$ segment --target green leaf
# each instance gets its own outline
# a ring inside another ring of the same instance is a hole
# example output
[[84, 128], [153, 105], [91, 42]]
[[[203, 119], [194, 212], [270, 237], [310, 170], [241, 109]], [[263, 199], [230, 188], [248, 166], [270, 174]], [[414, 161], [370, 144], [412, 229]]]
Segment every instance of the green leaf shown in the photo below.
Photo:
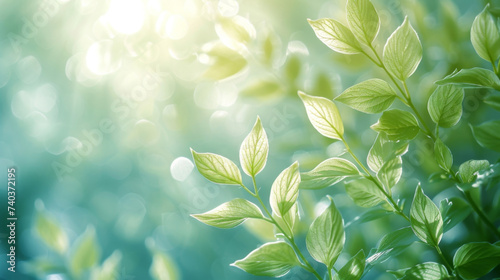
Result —
[[437, 138], [434, 144], [434, 151], [436, 160], [438, 164], [442, 169], [446, 171], [450, 171], [453, 163], [453, 158], [452, 154], [450, 150], [441, 140], [441, 139]]
[[444, 86], [438, 86], [429, 99], [427, 108], [432, 120], [437, 124], [442, 127], [451, 127], [458, 123], [461, 117], [462, 113], [462, 104], [464, 97], [464, 89], [451, 85], [446, 85]]
[[376, 186], [374, 182], [366, 179], [361, 179], [357, 180], [354, 180], [345, 184], [346, 191], [349, 196], [353, 199], [354, 203], [359, 206], [368, 208], [373, 207], [385, 201], [386, 198], [383, 192]]
[[487, 61], [494, 63], [500, 55], [500, 37], [498, 28], [488, 11], [490, 5], [486, 5], [484, 9], [480, 14], [476, 16], [472, 25], [471, 32], [471, 41], [474, 48], [479, 56]]
[[416, 189], [415, 195], [412, 203], [410, 212], [411, 224], [412, 229], [417, 237], [426, 243], [432, 246], [438, 246], [443, 234], [443, 220], [440, 212], [436, 205], [432, 201], [431, 199], [424, 194], [419, 184]]
[[216, 80], [221, 80], [227, 78], [236, 74], [242, 70], [247, 66], [247, 60], [243, 56], [231, 49], [221, 44], [216, 44], [207, 51], [207, 55], [211, 58], [211, 63], [209, 67], [203, 75], [204, 78]]
[[385, 261], [392, 257], [396, 257], [412, 244], [415, 240], [413, 231], [410, 227], [406, 227], [397, 230], [393, 232], [389, 233], [382, 238], [379, 243], [377, 249], [375, 253], [367, 259], [367, 264], [374, 265]]
[[384, 209], [373, 208], [368, 210], [357, 216], [345, 225], [346, 229], [351, 226], [358, 224], [362, 224], [365, 223], [385, 217], [393, 213]]
[[158, 252], [153, 254], [153, 260], [149, 272], [153, 280], [179, 280], [179, 273], [174, 261], [171, 257], [163, 253]]
[[483, 102], [487, 104], [491, 107], [498, 111], [500, 111], [500, 95], [496, 94], [491, 94], [489, 95], [483, 99]]
[[269, 100], [280, 97], [285, 92], [279, 82], [274, 80], [264, 79], [262, 80], [253, 81], [240, 92], [240, 95], [244, 97], [251, 97], [266, 101]]
[[457, 273], [465, 279], [476, 279], [486, 274], [498, 265], [500, 264], [500, 246], [493, 245], [485, 242], [478, 242], [476, 243], [469, 243], [462, 246], [457, 250], [453, 259], [453, 264]]
[[324, 136], [334, 139], [342, 140], [343, 135], [344, 131], [344, 127], [340, 115], [336, 106], [332, 101], [322, 97], [317, 97], [311, 96], [299, 91], [299, 95], [303, 102], [306, 109], [307, 114], [310, 121], [313, 126], [318, 132]]
[[414, 115], [409, 112], [396, 109], [392, 109], [384, 112], [377, 123], [371, 126], [372, 129], [378, 132], [383, 132], [387, 134], [388, 139], [392, 141], [403, 140], [410, 140], [416, 137], [419, 131], [418, 123]]
[[[298, 218], [298, 207], [296, 202], [283, 217], [280, 217], [273, 213], [273, 217], [276, 221], [281, 227], [284, 231], [283, 233], [289, 236], [293, 236], [294, 232], [294, 228], [296, 221]], [[279, 229], [276, 227], [277, 232]]]
[[335, 276], [335, 280], [357, 280], [361, 279], [362, 276], [364, 271], [365, 265], [365, 255], [363, 250], [360, 250], [357, 254], [350, 259], [339, 271]]
[[489, 162], [486, 160], [470, 160], [460, 165], [459, 170], [459, 175], [463, 183], [471, 183], [476, 179], [476, 175], [478, 171], [481, 171], [489, 168]]
[[295, 203], [298, 197], [299, 189], [299, 185], [301, 180], [300, 175], [298, 169], [298, 162], [294, 162], [292, 165], [280, 173], [274, 182], [271, 188], [270, 201], [271, 206], [272, 210], [277, 216], [282, 217], [286, 214]]
[[239, 268], [249, 273], [259, 276], [279, 277], [284, 275], [290, 271], [295, 266], [299, 266], [300, 264], [291, 246], [284, 242], [277, 241], [279, 242], [267, 243], [253, 251], [243, 259], [237, 261], [231, 265]]
[[92, 226], [88, 226], [86, 230], [78, 239], [75, 243], [72, 255], [70, 261], [70, 266], [72, 274], [77, 277], [80, 277], [83, 271], [92, 267], [98, 264], [100, 255], [100, 250], [96, 240], [95, 234], [95, 230]]
[[479, 144], [484, 147], [493, 151], [500, 152], [500, 119], [495, 121], [491, 121], [483, 123], [478, 126], [471, 126], [474, 137]]
[[300, 188], [305, 189], [319, 189], [331, 186], [341, 181], [347, 177], [357, 176], [360, 174], [358, 169], [354, 164], [347, 160], [342, 158], [331, 158], [322, 162], [316, 167], [312, 170], [301, 174], [301, 179]]
[[495, 73], [490, 70], [485, 69], [481, 68], [472, 68], [470, 69], [463, 69], [459, 71], [455, 71], [441, 80], [440, 80], [435, 83], [439, 85], [454, 84], [463, 87], [486, 87], [493, 88], [500, 91], [500, 80]]
[[418, 264], [405, 271], [405, 274], [402, 280], [439, 280], [454, 279], [449, 275], [447, 270], [444, 265], [432, 262], [425, 262], [427, 263]]
[[350, 29], [359, 41], [366, 45], [370, 45], [374, 40], [379, 32], [380, 24], [380, 20], [378, 15], [372, 3], [368, 0], [349, 0], [346, 5], [347, 15], [347, 19]]
[[383, 54], [383, 61], [388, 71], [399, 80], [404, 81], [414, 73], [418, 66], [422, 58], [422, 46], [417, 34], [409, 22], [408, 17], [406, 17], [402, 25], [395, 30], [388, 39], [384, 47]]
[[329, 207], [313, 221], [309, 229], [309, 231], [306, 237], [306, 245], [309, 252], [314, 259], [326, 265], [328, 269], [332, 268], [341, 252], [344, 246], [345, 241], [344, 224], [340, 213], [337, 209], [331, 197], [329, 197], [330, 201]]
[[47, 246], [48, 245], [51, 249], [61, 254], [65, 253], [68, 248], [69, 243], [67, 235], [57, 222], [52, 218], [42, 211], [39, 211], [37, 215], [35, 230]]
[[122, 257], [121, 251], [115, 250], [103, 263], [99, 269], [93, 271], [92, 274], [91, 279], [94, 280], [118, 280], [119, 278], [119, 265], [121, 261]]
[[264, 219], [263, 215], [259, 207], [252, 203], [244, 199], [237, 198], [223, 204], [209, 211], [202, 214], [195, 214], [191, 215], [191, 216], [204, 223], [208, 225], [220, 228], [232, 228], [237, 226], [244, 222], [246, 219], [251, 218]]
[[191, 150], [195, 164], [199, 172], [206, 178], [211, 181], [215, 183], [224, 184], [241, 185], [242, 183], [241, 174], [237, 166], [230, 160], [222, 156], [216, 154], [210, 153], [198, 153], [191, 149]]
[[365, 113], [381, 113], [390, 107], [397, 95], [396, 93], [388, 83], [379, 79], [371, 79], [353, 86], [345, 90], [342, 94], [334, 99], [349, 106], [352, 108]]
[[269, 145], [266, 133], [262, 125], [259, 116], [252, 130], [248, 136], [244, 140], [240, 148], [240, 161], [243, 171], [250, 176], [254, 176], [258, 174], [264, 167], [266, 163], [269, 149]]
[[462, 221], [469, 216], [472, 211], [469, 204], [461, 198], [457, 197], [450, 198], [446, 198], [440, 201], [440, 211], [442, 214], [444, 227], [443, 231], [446, 232]]
[[398, 183], [401, 177], [402, 173], [402, 161], [401, 157], [397, 156], [383, 165], [377, 174], [377, 176], [379, 179], [383, 184], [385, 186], [390, 190], [392, 187]]
[[408, 151], [409, 143], [406, 141], [390, 141], [385, 133], [381, 132], [377, 136], [376, 140], [370, 150], [367, 158], [367, 162], [370, 169], [375, 172], [378, 173], [384, 164], [398, 156], [402, 156]]
[[347, 54], [357, 54], [362, 51], [361, 47], [359, 43], [352, 32], [345, 26], [341, 23], [333, 19], [323, 18], [325, 19], [312, 20], [308, 19], [309, 24], [313, 29], [317, 37], [327, 46], [333, 50], [340, 53]]

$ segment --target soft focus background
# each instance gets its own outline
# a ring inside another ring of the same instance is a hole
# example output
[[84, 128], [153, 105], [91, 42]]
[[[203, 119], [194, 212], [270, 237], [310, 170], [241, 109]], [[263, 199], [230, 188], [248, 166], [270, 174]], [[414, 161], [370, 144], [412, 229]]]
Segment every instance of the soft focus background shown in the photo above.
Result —
[[[238, 163], [238, 147], [259, 115], [270, 139], [269, 163], [257, 179], [265, 194], [277, 174], [295, 160], [300, 162], [302, 171], [308, 170], [325, 158], [341, 154], [342, 147], [314, 131], [296, 94], [299, 89], [311, 94], [332, 98], [354, 83], [374, 76], [385, 77], [363, 57], [334, 54], [316, 38], [306, 20], [324, 17], [344, 18], [345, 0], [314, 1], [298, 0], [246, 1], [224, 0], [70, 0], [17, 1], [1, 0], [0, 16], [0, 176], [2, 184], [0, 218], [5, 222], [7, 167], [17, 167], [17, 273], [6, 272], [6, 232], [2, 229], [0, 279], [87, 279], [97, 276], [106, 279], [258, 279], [229, 265], [272, 237], [272, 229], [251, 222], [231, 230], [211, 228], [191, 218], [188, 214], [204, 212], [234, 197], [247, 197], [238, 187], [214, 185], [206, 180], [195, 170], [189, 150], [219, 153]], [[408, 14], [424, 45], [424, 59], [410, 83], [416, 105], [423, 112], [435, 81], [457, 68], [475, 67], [484, 64], [474, 53], [468, 36], [473, 17], [485, 7], [481, 1], [421, 1], [373, 0], [383, 21], [377, 44], [380, 50], [388, 36]], [[464, 115], [458, 128], [446, 131], [447, 142], [459, 162], [472, 158], [496, 159], [472, 143], [468, 123], [479, 124], [492, 113], [479, 102], [484, 94], [481, 90], [468, 90], [464, 104]], [[347, 223], [365, 210], [355, 206], [340, 186], [321, 191], [301, 191], [302, 234], [321, 205], [325, 194], [333, 195]], [[424, 180], [437, 169], [424, 140], [413, 141], [405, 158], [404, 179], [409, 188], [397, 190], [402, 194], [412, 193], [417, 179]], [[339, 104], [346, 129], [346, 137], [358, 155], [364, 158], [376, 134], [368, 128], [379, 116], [360, 114]], [[348, 227], [348, 247], [370, 249], [383, 234], [398, 227], [399, 220], [388, 217], [376, 224], [366, 223]], [[416, 245], [412, 252], [386, 264], [389, 269], [412, 265], [415, 259], [434, 259], [423, 245]], [[460, 226], [446, 234], [451, 243], [473, 238], [475, 230]], [[439, 199], [447, 196], [436, 183], [425, 188]], [[308, 275], [295, 268], [285, 279], [308, 279]], [[371, 271], [371, 279], [388, 279], [382, 269]], [[352, 252], [344, 252], [339, 261], [344, 263]]]

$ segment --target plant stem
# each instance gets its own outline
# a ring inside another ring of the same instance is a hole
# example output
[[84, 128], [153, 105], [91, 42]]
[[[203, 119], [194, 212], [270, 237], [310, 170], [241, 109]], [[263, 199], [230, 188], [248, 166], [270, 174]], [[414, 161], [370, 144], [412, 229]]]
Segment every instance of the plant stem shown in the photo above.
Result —
[[436, 138], [432, 132], [432, 131], [427, 125], [424, 121], [424, 120], [412, 102], [408, 87], [406, 81], [403, 81], [403, 83], [405, 90], [407, 94], [407, 103], [409, 107], [413, 110], [417, 117], [420, 123], [423, 125], [424, 129], [422, 129], [423, 132], [432, 139], [435, 140]]
[[254, 197], [258, 200], [260, 204], [263, 208], [265, 212], [269, 217], [268, 221], [275, 225], [283, 234], [292, 246], [294, 250], [304, 264], [300, 266], [315, 275], [318, 280], [323, 280], [319, 274], [312, 266], [304, 256], [296, 244], [294, 239], [292, 230], [290, 229], [292, 236], [288, 236], [281, 226], [279, 224], [272, 215], [265, 204], [262, 200], [258, 192], [258, 188], [255, 180], [255, 176], [252, 176], [252, 179], [254, 187], [255, 193], [252, 192], [242, 184], [242, 187]]
[[478, 215], [483, 222], [489, 227], [498, 238], [500, 238], [500, 233], [498, 229], [489, 219], [482, 209], [477, 205], [469, 191], [463, 191], [463, 193], [467, 201]]
[[332, 269], [333, 268], [328, 268], [328, 278], [329, 280], [333, 280]]
[[383, 186], [376, 177], [372, 176], [368, 169], [364, 166], [364, 165], [357, 157], [351, 149], [343, 137], [342, 137], [341, 141], [343, 142], [348, 152], [353, 158], [356, 162], [363, 170], [365, 174], [364, 175], [366, 178], [375, 183], [380, 190], [385, 195], [388, 202], [389, 202], [396, 212], [398, 214], [408, 221], [411, 221], [408, 217], [394, 200], [391, 195], [387, 192]]
[[439, 256], [440, 256], [448, 270], [451, 272], [454, 272], [454, 269], [453, 268], [449, 263], [443, 254], [441, 250], [437, 244], [435, 247], [435, 248]]

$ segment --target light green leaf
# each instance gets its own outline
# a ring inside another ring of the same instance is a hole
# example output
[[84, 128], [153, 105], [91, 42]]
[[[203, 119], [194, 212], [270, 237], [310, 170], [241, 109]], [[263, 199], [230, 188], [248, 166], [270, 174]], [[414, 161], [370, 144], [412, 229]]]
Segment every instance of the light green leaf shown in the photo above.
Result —
[[476, 176], [477, 172], [489, 168], [489, 162], [486, 160], [469, 160], [460, 165], [459, 170], [459, 175], [463, 183], [469, 183], [473, 182], [476, 178]]
[[263, 79], [261, 80], [253, 81], [240, 92], [240, 96], [246, 97], [250, 97], [265, 101], [274, 99], [279, 97], [283, 95], [284, 91], [282, 87], [279, 82], [278, 82], [273, 79]]
[[500, 246], [493, 245], [485, 242], [479, 242], [475, 243], [469, 243], [462, 246], [457, 250], [453, 259], [453, 264], [457, 273], [465, 279], [476, 279], [486, 274], [500, 264]]
[[67, 235], [57, 222], [52, 218], [42, 211], [39, 211], [37, 215], [35, 230], [47, 246], [48, 245], [51, 249], [61, 254], [65, 253], [68, 248], [69, 243]]
[[312, 170], [301, 174], [301, 179], [300, 188], [305, 189], [319, 189], [323, 188], [328, 187], [337, 183], [348, 177], [356, 176], [360, 174], [358, 169], [354, 164], [347, 160], [342, 158], [331, 158], [322, 162], [316, 167]]
[[422, 58], [422, 46], [417, 34], [411, 25], [407, 16], [402, 25], [395, 30], [388, 39], [384, 47], [383, 58], [384, 63], [388, 71], [399, 80], [404, 81], [414, 73], [418, 66]]
[[489, 95], [483, 99], [483, 102], [487, 104], [491, 107], [498, 111], [500, 111], [500, 95], [496, 94], [491, 94]]
[[309, 229], [309, 231], [306, 237], [306, 245], [309, 252], [314, 259], [326, 265], [328, 269], [331, 269], [335, 263], [343, 248], [345, 241], [344, 224], [340, 213], [337, 209], [331, 197], [329, 197], [330, 201], [329, 207], [313, 221]]
[[103, 263], [100, 268], [93, 271], [91, 276], [91, 280], [119, 280], [119, 265], [121, 261], [122, 257], [121, 251], [115, 250]]
[[479, 144], [484, 147], [493, 151], [500, 152], [500, 119], [495, 121], [491, 121], [483, 123], [478, 126], [471, 126], [474, 137]]
[[215, 183], [224, 184], [241, 185], [242, 183], [241, 174], [237, 166], [230, 160], [222, 156], [216, 154], [210, 153], [198, 153], [191, 149], [191, 150], [195, 164], [199, 172], [206, 178], [211, 181]]
[[336, 106], [332, 101], [322, 97], [311, 96], [299, 91], [299, 95], [303, 102], [309, 119], [311, 123], [319, 133], [327, 137], [334, 139], [342, 140], [343, 135], [344, 131], [344, 127], [340, 115]]
[[396, 93], [387, 82], [379, 79], [371, 79], [353, 86], [345, 90], [342, 94], [334, 99], [364, 113], [381, 113], [390, 107], [397, 95]]
[[98, 264], [100, 255], [100, 249], [97, 243], [95, 235], [95, 230], [92, 226], [88, 226], [86, 230], [78, 239], [75, 243], [72, 255], [70, 259], [70, 268], [73, 275], [77, 278], [81, 276], [83, 271], [92, 267]]
[[411, 222], [411, 226], [416, 236], [426, 243], [432, 246], [438, 246], [443, 234], [443, 220], [440, 212], [436, 205], [432, 201], [431, 199], [424, 194], [420, 186], [418, 184], [411, 207], [410, 214]]
[[414, 115], [409, 112], [396, 109], [392, 109], [384, 112], [377, 123], [371, 126], [372, 129], [378, 132], [383, 132], [387, 134], [388, 139], [392, 141], [403, 140], [410, 140], [416, 137], [419, 131], [418, 123]]
[[240, 148], [240, 161], [243, 171], [250, 176], [254, 176], [260, 172], [264, 167], [266, 163], [269, 149], [269, 145], [266, 133], [262, 125], [259, 116], [252, 130], [248, 136], [244, 140]]
[[383, 192], [371, 181], [366, 179], [360, 179], [351, 181], [345, 184], [346, 191], [349, 196], [353, 199], [354, 203], [359, 206], [368, 208], [373, 207], [385, 201], [385, 196]]
[[429, 99], [427, 108], [432, 120], [437, 124], [442, 127], [451, 127], [455, 125], [459, 121], [462, 114], [462, 104], [464, 97], [464, 89], [451, 85], [446, 85], [444, 86], [438, 86]]
[[487, 61], [494, 63], [500, 55], [500, 37], [498, 28], [488, 11], [490, 5], [486, 5], [484, 9], [480, 14], [476, 16], [472, 25], [471, 32], [471, 41], [474, 48], [479, 56]]
[[[287, 235], [288, 236], [293, 236], [295, 223], [298, 218], [298, 210], [297, 201], [283, 217], [280, 217], [273, 213], [273, 217], [276, 221], [281, 227], [284, 231], [283, 233]], [[276, 226], [276, 231], [280, 231], [279, 230]]]
[[203, 75], [204, 78], [216, 80], [221, 80], [227, 78], [236, 74], [242, 70], [247, 66], [247, 60], [241, 55], [235, 51], [221, 44], [217, 44], [211, 47], [206, 53], [211, 59], [211, 63], [209, 67]]
[[462, 221], [469, 216], [472, 210], [470, 206], [467, 202], [462, 199], [458, 197], [454, 197], [450, 198], [446, 198], [440, 201], [440, 211], [442, 214], [444, 227], [443, 231], [446, 232]]
[[278, 241], [279, 242], [267, 243], [253, 251], [243, 259], [237, 261], [231, 265], [239, 268], [249, 273], [259, 276], [279, 277], [284, 275], [290, 271], [295, 266], [299, 266], [300, 264], [292, 247], [286, 243]]
[[237, 198], [223, 204], [205, 213], [201, 214], [195, 214], [191, 215], [191, 216], [204, 223], [208, 225], [220, 228], [231, 228], [235, 227], [239, 225], [249, 218], [264, 219], [263, 215], [259, 207], [252, 203], [244, 199]]
[[453, 163], [453, 158], [452, 154], [450, 150], [441, 140], [441, 139], [437, 138], [434, 144], [434, 152], [436, 160], [438, 164], [442, 169], [446, 171], [450, 171], [451, 168]]
[[463, 69], [459, 71], [456, 70], [452, 73], [441, 80], [440, 80], [435, 83], [439, 85], [454, 84], [457, 86], [466, 87], [486, 87], [493, 88], [500, 91], [500, 80], [496, 74], [490, 70], [485, 69], [481, 68], [472, 68], [470, 69]]
[[173, 259], [169, 256], [163, 253], [158, 252], [153, 254], [153, 260], [149, 272], [153, 280], [179, 280], [179, 274], [178, 269]]
[[351, 30], [358, 40], [366, 45], [370, 45], [376, 37], [379, 31], [380, 25], [380, 20], [378, 15], [372, 3], [368, 0], [349, 0], [346, 6], [347, 14], [347, 18], [348, 24]]
[[239, 42], [245, 44], [249, 43], [251, 39], [251, 35], [249, 30], [240, 22], [237, 17], [232, 18], [224, 17], [218, 17], [215, 26], [215, 30], [221, 41], [228, 43], [232, 43], [230, 42], [233, 41]]
[[376, 252], [366, 260], [370, 265], [374, 265], [385, 261], [392, 257], [396, 257], [412, 244], [415, 240], [413, 230], [409, 227], [405, 227], [390, 233], [389, 233], [382, 238], [379, 243]]
[[405, 271], [405, 274], [402, 280], [443, 280], [450, 279], [448, 280], [454, 279], [449, 275], [447, 270], [444, 265], [432, 262], [425, 262], [427, 263], [418, 264]]
[[397, 156], [383, 165], [377, 174], [377, 177], [383, 184], [389, 190], [395, 185], [398, 183], [401, 177], [402, 173], [402, 160], [400, 156]]
[[286, 214], [295, 203], [298, 197], [300, 180], [301, 182], [300, 175], [298, 169], [298, 162], [295, 162], [289, 167], [280, 173], [274, 182], [271, 188], [270, 201], [271, 207], [273, 211], [277, 216], [282, 217]]
[[333, 19], [324, 18], [324, 19], [313, 20], [307, 19], [310, 25], [313, 29], [317, 37], [327, 46], [333, 50], [340, 53], [347, 54], [356, 54], [361, 52], [361, 47], [359, 43], [352, 32], [345, 26], [341, 23]]
[[363, 250], [360, 250], [357, 254], [350, 259], [339, 271], [335, 276], [335, 280], [357, 280], [361, 279], [362, 276], [364, 271], [365, 265], [365, 255]]
[[402, 156], [408, 151], [409, 143], [406, 141], [390, 141], [385, 133], [381, 131], [377, 136], [376, 140], [370, 150], [367, 158], [367, 162], [370, 169], [375, 172], [378, 173], [381, 168], [384, 164], [398, 156]]

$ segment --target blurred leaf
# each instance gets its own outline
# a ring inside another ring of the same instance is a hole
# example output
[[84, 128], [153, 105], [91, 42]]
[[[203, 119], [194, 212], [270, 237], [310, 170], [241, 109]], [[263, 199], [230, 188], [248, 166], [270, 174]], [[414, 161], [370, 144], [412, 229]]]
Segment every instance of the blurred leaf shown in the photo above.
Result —
[[312, 222], [306, 237], [306, 243], [308, 251], [314, 259], [326, 265], [328, 269], [332, 268], [341, 252], [344, 246], [345, 240], [344, 225], [342, 217], [340, 213], [337, 209], [331, 197], [327, 197], [330, 199], [330, 206]]
[[251, 37], [247, 29], [238, 22], [235, 18], [219, 17], [217, 22], [215, 26], [217, 33], [221, 39], [221, 40], [230, 39], [241, 43], [246, 44], [251, 41]]
[[427, 108], [432, 120], [437, 124], [442, 127], [451, 127], [458, 123], [461, 117], [462, 113], [462, 104], [464, 97], [464, 90], [458, 87], [451, 85], [447, 85], [443, 86], [438, 86], [429, 99]]
[[363, 250], [361, 250], [354, 256], [339, 270], [338, 274], [335, 275], [334, 279], [337, 280], [357, 280], [361, 279], [362, 276], [364, 271], [365, 265], [365, 255]]
[[311, 96], [299, 91], [299, 95], [303, 102], [307, 112], [308, 117], [310, 121], [317, 131], [324, 136], [334, 139], [342, 140], [344, 131], [344, 127], [340, 115], [336, 106], [332, 101], [322, 97], [317, 97]]
[[489, 7], [489, 3], [480, 14], [476, 16], [472, 25], [471, 32], [471, 41], [474, 48], [479, 56], [487, 61], [493, 63], [497, 60], [500, 55], [500, 37], [498, 28], [488, 11]]
[[263, 169], [266, 164], [268, 154], [269, 150], [269, 145], [266, 133], [262, 126], [261, 121], [258, 116], [256, 122], [252, 130], [248, 136], [244, 140], [240, 148], [239, 156], [241, 165], [243, 170], [247, 175], [252, 176], [256, 175]]
[[324, 18], [326, 19], [310, 20], [309, 18], [308, 21], [313, 29], [317, 37], [327, 46], [333, 50], [340, 53], [347, 54], [356, 54], [361, 52], [361, 47], [359, 43], [352, 32], [345, 26], [341, 23], [333, 19]]
[[321, 72], [315, 76], [315, 81], [313, 91], [312, 89], [311, 94], [318, 96], [324, 97], [328, 99], [333, 99], [333, 98], [335, 94], [333, 89], [334, 87], [331, 80], [329, 75], [323, 72]]
[[205, 213], [201, 214], [195, 214], [191, 215], [191, 216], [204, 223], [208, 225], [220, 228], [231, 228], [235, 227], [239, 225], [249, 218], [264, 219], [263, 215], [259, 207], [252, 203], [244, 199], [236, 198], [217, 207]]
[[441, 140], [441, 139], [437, 138], [434, 144], [434, 151], [436, 160], [438, 164], [442, 169], [446, 171], [450, 171], [453, 163], [453, 158], [452, 154], [450, 150]]
[[456, 252], [453, 259], [453, 264], [457, 273], [465, 279], [476, 279], [486, 274], [500, 264], [500, 247], [486, 242], [475, 242], [466, 244], [460, 247]]
[[322, 162], [316, 167], [312, 170], [301, 174], [301, 181], [300, 188], [305, 189], [319, 189], [331, 186], [341, 181], [345, 178], [351, 176], [355, 176], [360, 175], [359, 171], [355, 165], [349, 161], [345, 159], [341, 158], [331, 158]]
[[300, 175], [298, 169], [298, 162], [294, 162], [291, 166], [281, 172], [275, 180], [271, 188], [270, 201], [271, 206], [272, 210], [277, 216], [282, 217], [286, 214], [295, 203], [298, 197], [299, 189], [299, 185], [301, 180]]
[[237, 166], [230, 160], [222, 156], [216, 154], [210, 153], [198, 153], [191, 149], [191, 150], [195, 164], [199, 172], [207, 179], [215, 183], [224, 184], [238, 185], [242, 184], [241, 174]]
[[371, 45], [378, 33], [380, 26], [380, 20], [378, 15], [372, 3], [368, 0], [349, 0], [346, 5], [347, 17], [348, 24], [351, 30], [358, 40], [366, 45]]
[[416, 236], [426, 243], [432, 246], [438, 246], [443, 234], [443, 220], [440, 212], [436, 205], [432, 201], [431, 199], [424, 194], [419, 184], [415, 193], [410, 212], [411, 226]]
[[369, 222], [374, 220], [382, 218], [393, 212], [391, 212], [384, 209], [380, 209], [374, 208], [376, 209], [371, 209], [357, 216], [352, 220], [345, 225], [345, 228], [349, 227], [353, 225], [358, 224]]
[[262, 241], [266, 242], [275, 240], [275, 236], [274, 229], [275, 226], [267, 221], [259, 219], [250, 219], [243, 223], [244, 227], [251, 232], [251, 233]]
[[78, 239], [75, 243], [73, 251], [70, 261], [70, 267], [73, 275], [79, 278], [82, 274], [82, 272], [98, 264], [100, 256], [100, 249], [97, 243], [95, 234], [95, 230], [92, 226], [88, 226], [86, 230]]
[[264, 64], [268, 65], [272, 65], [273, 57], [275, 50], [275, 39], [273, 38], [275, 35], [271, 33], [269, 33], [264, 41], [262, 45], [263, 55], [263, 60]]
[[247, 66], [247, 60], [243, 56], [227, 47], [223, 45], [219, 44], [211, 48], [207, 53], [212, 59], [212, 62], [208, 70], [202, 75], [206, 78], [216, 80], [221, 80], [231, 76], [239, 72]]
[[500, 119], [495, 121], [491, 121], [483, 123], [478, 126], [471, 126], [474, 137], [479, 144], [484, 147], [491, 150], [495, 151], [500, 152]]
[[474, 181], [476, 177], [477, 172], [489, 168], [489, 162], [486, 160], [470, 160], [460, 165], [459, 170], [459, 175], [463, 183], [470, 183]]
[[500, 111], [500, 95], [496, 94], [491, 94], [487, 96], [483, 101], [491, 107], [498, 111]]
[[378, 132], [383, 132], [387, 134], [388, 139], [392, 141], [403, 140], [410, 140], [416, 137], [419, 131], [418, 123], [414, 115], [409, 112], [396, 109], [392, 109], [384, 112], [377, 123], [371, 126], [372, 129]]
[[388, 39], [384, 47], [383, 56], [383, 60], [386, 67], [389, 72], [401, 81], [405, 80], [413, 74], [417, 68], [422, 58], [422, 46], [417, 34], [411, 25], [407, 17], [405, 17], [404, 23], [394, 31]]
[[244, 259], [236, 261], [231, 265], [239, 268], [249, 273], [259, 276], [279, 277], [284, 275], [290, 271], [295, 266], [299, 266], [300, 264], [292, 247], [286, 243], [278, 241], [279, 242], [267, 243], [248, 254]]
[[493, 88], [500, 91], [500, 80], [495, 73], [489, 70], [481, 68], [475, 68], [467, 69], [463, 69], [459, 71], [455, 70], [454, 72], [440, 80], [435, 83], [439, 85], [454, 84], [461, 87], [486, 87]]
[[281, 85], [277, 82], [273, 80], [259, 80], [252, 83], [241, 91], [241, 96], [245, 96], [264, 99], [267, 100], [281, 96], [283, 93], [283, 89]]
[[119, 280], [120, 278], [119, 272], [118, 270], [122, 257], [122, 255], [120, 251], [116, 250], [104, 261], [100, 268], [97, 269], [93, 271], [91, 278], [91, 280]]
[[450, 280], [455, 278], [450, 276], [445, 266], [444, 265], [432, 262], [425, 262], [427, 263], [418, 264], [406, 270], [403, 278], [400, 279], [405, 280], [445, 280], [449, 279]]
[[292, 54], [288, 56], [284, 66], [285, 75], [289, 83], [294, 84], [299, 76], [301, 72], [302, 67], [302, 63], [297, 55]]
[[409, 143], [406, 141], [390, 141], [387, 136], [384, 132], [379, 132], [373, 145], [370, 150], [367, 158], [367, 162], [370, 169], [375, 172], [378, 173], [384, 164], [390, 161], [396, 157], [404, 155], [408, 151]]
[[340, 95], [335, 98], [335, 100], [345, 104], [356, 110], [366, 113], [381, 113], [390, 107], [397, 95], [387, 82], [379, 79], [371, 79], [355, 85], [347, 89]]
[[442, 215], [444, 228], [443, 231], [446, 232], [462, 221], [469, 216], [472, 211], [469, 204], [461, 198], [457, 197], [453, 197], [449, 198], [446, 198], [440, 201], [440, 211]]
[[151, 276], [154, 280], [175, 280], [179, 279], [178, 270], [173, 260], [167, 255], [163, 253], [158, 252], [153, 254], [153, 260], [149, 272]]
[[36, 230], [38, 234], [47, 246], [61, 254], [66, 252], [69, 244], [67, 235], [61, 227], [57, 223], [53, 218], [49, 217], [45, 212], [39, 211], [37, 215], [36, 226]]
[[389, 233], [383, 237], [379, 242], [378, 247], [375, 253], [367, 259], [367, 263], [371, 265], [375, 265], [383, 262], [392, 257], [396, 257], [401, 253], [413, 243], [415, 242], [414, 233], [410, 227], [405, 227]]
[[386, 198], [384, 194], [372, 181], [365, 179], [360, 179], [358, 180], [354, 180], [345, 184], [346, 191], [349, 196], [353, 199], [354, 203], [359, 206], [368, 208], [373, 207], [385, 201]]
[[398, 183], [401, 177], [402, 173], [402, 160], [400, 156], [398, 156], [387, 162], [382, 166], [377, 174], [377, 178], [387, 187], [387, 190], [389, 190], [395, 185]]

